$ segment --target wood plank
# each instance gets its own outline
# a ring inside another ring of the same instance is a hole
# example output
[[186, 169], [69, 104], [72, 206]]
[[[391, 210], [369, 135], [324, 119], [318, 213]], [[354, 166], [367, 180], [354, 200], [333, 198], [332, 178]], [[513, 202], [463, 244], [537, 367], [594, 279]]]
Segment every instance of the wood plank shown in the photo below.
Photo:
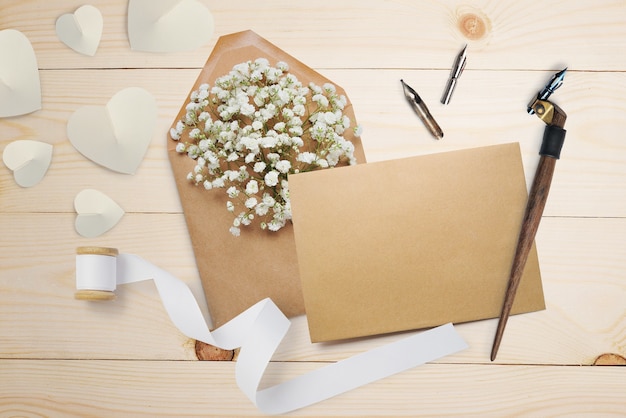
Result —
[[[208, 44], [193, 51], [164, 54], [131, 51], [127, 34], [127, 0], [91, 0], [104, 16], [104, 36], [95, 57], [82, 56], [63, 45], [55, 36], [55, 19], [85, 4], [83, 0], [0, 1], [0, 29], [20, 29], [32, 43], [37, 56], [42, 85], [43, 109], [28, 115], [0, 119], [0, 152], [12, 140], [33, 139], [54, 144], [53, 165], [41, 184], [25, 190], [16, 185], [7, 167], [0, 168], [0, 416], [131, 416], [263, 416], [235, 386], [235, 362], [196, 362], [194, 343], [172, 325], [151, 282], [120, 287], [116, 302], [91, 303], [74, 299], [75, 248], [80, 245], [104, 245], [140, 255], [182, 278], [191, 288], [206, 316], [207, 309], [165, 149], [167, 130], [219, 36], [250, 28], [345, 88], [365, 129], [363, 139], [369, 162], [506, 142], [520, 142], [528, 184], [534, 175], [544, 124], [524, 111], [527, 103], [554, 71], [569, 66], [565, 84], [552, 98], [568, 113], [566, 141], [537, 238], [547, 310], [510, 318], [496, 364], [488, 361], [496, 319], [455, 326], [471, 347], [459, 353], [288, 415], [299, 416], [453, 416], [476, 417], [525, 416], [622, 416], [626, 410], [624, 368], [589, 366], [601, 355], [612, 354], [614, 363], [626, 358], [626, 170], [623, 134], [626, 130], [626, 9], [624, 0], [489, 1], [329, 0], [301, 3], [285, 0], [203, 1], [215, 16], [216, 30]], [[157, 98], [158, 116], [150, 148], [136, 176], [116, 174], [83, 158], [66, 138], [66, 121], [80, 105], [103, 105], [116, 91], [133, 86], [144, 87]], [[292, 328], [273, 358], [263, 385], [274, 384], [408, 335], [404, 333], [332, 343], [310, 344], [305, 316], [294, 318]], [[118, 201], [127, 212], [119, 225], [99, 238], [85, 239], [74, 232], [73, 196], [86, 187], [99, 189]], [[419, 91], [446, 134], [443, 141], [433, 140], [402, 97], [400, 77]], [[467, 42], [469, 61], [449, 107], [438, 103], [455, 55]]]
[[172, 323], [164, 310], [153, 283], [146, 282], [120, 287], [116, 301], [99, 303], [75, 300], [75, 247], [94, 245], [118, 247], [121, 251], [140, 254], [146, 259], [163, 266], [190, 286], [204, 314], [209, 317], [183, 216], [127, 214], [115, 228], [102, 237], [90, 239], [80, 237], [74, 230], [74, 215], [67, 214], [1, 215], [2, 247], [7, 250], [0, 258], [0, 295], [1, 357], [51, 358], [139, 358], [162, 359], [195, 359], [195, 342], [181, 334]]
[[[528, 416], [620, 416], [626, 408], [626, 381], [623, 377], [623, 369], [616, 367], [558, 367], [427, 364], [309, 407], [293, 412], [289, 416], [345, 416], [376, 417], [393, 415], [412, 416], [442, 416], [461, 415], [465, 417]], [[234, 362], [106, 361], [64, 361], [0, 360], [0, 411], [9, 416], [58, 416], [71, 417], [102, 416], [154, 417], [177, 416], [263, 416], [234, 384]], [[279, 363], [270, 365], [265, 384], [280, 382], [323, 366], [315, 363]]]
[[[123, 286], [118, 289], [118, 299], [113, 302], [93, 303], [73, 300], [75, 246], [96, 245], [117, 247], [120, 251], [138, 254], [184, 280], [191, 288], [206, 315], [207, 310], [183, 218], [181, 214], [127, 214], [119, 225], [99, 239], [79, 238], [73, 230], [74, 214], [58, 214], [6, 214], [0, 217], [3, 250], [0, 256], [0, 352], [4, 358], [137, 359], [195, 359], [194, 343], [179, 332], [171, 323], [151, 282]], [[626, 338], [626, 283], [622, 280], [626, 267], [626, 248], [622, 242], [626, 232], [626, 219], [544, 218], [537, 239], [547, 306], [545, 311], [511, 317], [498, 358], [499, 363], [528, 364], [592, 364], [600, 354], [613, 353], [626, 357], [623, 342]], [[276, 354], [276, 360], [310, 360], [333, 361], [403, 338], [402, 334], [337, 343], [313, 344], [309, 341], [306, 318], [294, 318], [292, 329]], [[459, 331], [472, 348], [445, 360], [456, 362], [486, 363], [495, 330], [495, 319], [458, 325]]]
[[[16, 185], [10, 172], [3, 167], [0, 176], [1, 211], [45, 211], [55, 212], [72, 210], [74, 196], [83, 188], [95, 188], [105, 193], [115, 200], [127, 211], [147, 212], [172, 211], [180, 212], [181, 208], [166, 153], [166, 135], [198, 74], [199, 70], [176, 70], [177, 77], [172, 77], [170, 70], [102, 70], [96, 71], [80, 70], [42, 71], [42, 89], [44, 96], [43, 110], [21, 117], [0, 119], [0, 130], [3, 134], [0, 144], [2, 148], [12, 140], [29, 139], [54, 144], [53, 161], [44, 179], [37, 187], [25, 189]], [[80, 154], [70, 143], [66, 132], [68, 120], [77, 109], [85, 105], [104, 106], [115, 93], [127, 87], [141, 87], [150, 92], [156, 98], [158, 113], [156, 126], [146, 128], [154, 131], [151, 144], [136, 175], [127, 175], [113, 172], [90, 161]], [[41, 204], [42, 198], [47, 202], [45, 206]]]
[[252, 29], [313, 67], [326, 68], [430, 68], [449, 69], [454, 56], [464, 43], [469, 43], [470, 58], [467, 69], [553, 69], [566, 65], [578, 70], [622, 71], [626, 69], [626, 56], [622, 40], [626, 35], [626, 9], [620, 0], [598, 0], [591, 4], [584, 0], [553, 1], [548, 7], [542, 2], [492, 2], [487, 0], [475, 1], [470, 5], [451, 0], [416, 2], [408, 0], [390, 2], [351, 0], [338, 3], [328, 0], [322, 0], [307, 4], [305, 12], [288, 0], [261, 2], [250, 0], [226, 3], [215, 0], [203, 1], [213, 13], [216, 26], [214, 40], [198, 50], [183, 53], [161, 54], [132, 51], [128, 41], [126, 22], [126, 2], [107, 0], [95, 0], [90, 3], [99, 8], [104, 16], [104, 31], [100, 47], [94, 57], [86, 57], [76, 53], [59, 42], [55, 33], [55, 21], [62, 14], [72, 12], [84, 3], [78, 0], [52, 0], [38, 3], [34, 11], [31, 3], [15, 0], [4, 0], [0, 17], [0, 29], [13, 28], [23, 31], [33, 43], [41, 68], [199, 68], [204, 64], [218, 36], [243, 30]]
[[[166, 154], [166, 134], [197, 75], [198, 70], [176, 70], [177, 77], [172, 77], [170, 70], [78, 70], [42, 71], [44, 110], [16, 118], [0, 119], [0, 150], [16, 139], [34, 139], [55, 145], [52, 166], [43, 181], [36, 187], [25, 189], [16, 185], [9, 170], [0, 168], [0, 212], [70, 212], [75, 194], [87, 187], [99, 189], [117, 201], [127, 212], [181, 212], [180, 205]], [[358, 122], [364, 126], [363, 141], [369, 162], [506, 142], [520, 142], [528, 184], [534, 175], [544, 124], [537, 118], [525, 114], [526, 103], [552, 74], [547, 72], [518, 72], [466, 71], [449, 106], [439, 105], [438, 100], [447, 77], [447, 71], [377, 70], [323, 70], [324, 74], [346, 90], [354, 105]], [[626, 73], [571, 72], [567, 76], [566, 85], [554, 97], [568, 113], [566, 143], [557, 168], [545, 214], [549, 216], [624, 216], [626, 210], [626, 154], [620, 134], [626, 130]], [[124, 175], [112, 172], [87, 160], [72, 147], [66, 136], [66, 123], [73, 112], [83, 105], [103, 105], [119, 90], [132, 86], [143, 87], [155, 96], [158, 106], [158, 120], [146, 158], [135, 175]], [[423, 97], [446, 134], [442, 141], [434, 141], [402, 97], [399, 78], [405, 78]]]
[[[547, 309], [540, 312], [510, 317], [496, 363], [519, 364], [593, 364], [596, 358], [605, 353], [614, 353], [626, 358], [626, 284], [624, 280], [626, 249], [623, 238], [626, 234], [626, 219], [558, 218], [543, 218], [537, 237], [537, 244]], [[295, 326], [276, 355], [281, 359], [303, 359], [334, 360], [399, 339], [397, 335], [335, 343], [311, 345], [310, 350], [301, 350], [308, 338], [305, 318], [297, 318]], [[456, 325], [457, 329], [470, 346], [468, 350], [446, 358], [446, 362], [487, 362], [496, 327], [496, 319]]]

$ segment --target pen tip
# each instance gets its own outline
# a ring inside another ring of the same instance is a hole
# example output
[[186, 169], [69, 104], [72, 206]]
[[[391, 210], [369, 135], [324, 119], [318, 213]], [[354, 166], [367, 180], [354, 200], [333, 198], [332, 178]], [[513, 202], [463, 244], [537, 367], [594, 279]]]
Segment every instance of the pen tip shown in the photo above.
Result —
[[499, 346], [499, 342], [496, 338], [496, 342], [495, 340], [490, 354], [490, 360], [493, 362], [496, 358]]

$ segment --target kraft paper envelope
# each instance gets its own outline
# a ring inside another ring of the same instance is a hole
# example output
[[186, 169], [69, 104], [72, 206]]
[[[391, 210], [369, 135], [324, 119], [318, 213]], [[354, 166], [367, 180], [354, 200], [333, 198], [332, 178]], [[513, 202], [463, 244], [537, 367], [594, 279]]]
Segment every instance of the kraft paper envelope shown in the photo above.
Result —
[[[326, 341], [429, 327], [451, 322], [456, 323], [498, 317], [500, 312], [527, 198], [527, 192], [519, 145], [515, 143], [434, 154], [294, 175], [289, 178], [295, 238], [305, 306], [312, 342]], [[545, 309], [536, 249], [532, 248], [512, 311], [518, 313]]]
[[[178, 190], [213, 326], [217, 328], [262, 299], [270, 297], [287, 317], [304, 314], [304, 310], [292, 226], [288, 225], [277, 232], [263, 231], [255, 224], [243, 230], [240, 237], [234, 237], [229, 231], [234, 216], [225, 209], [228, 198], [224, 189], [205, 190], [202, 186], [196, 187], [186, 179], [187, 175], [193, 169], [195, 162], [186, 156], [175, 152], [177, 142], [167, 137], [168, 155]], [[212, 86], [217, 78], [228, 73], [235, 64], [266, 57], [273, 66], [279, 61], [288, 62], [291, 72], [306, 86], [310, 81], [320, 85], [331, 81], [269, 42], [252, 31], [246, 31], [221, 36], [191, 90], [197, 90], [200, 84], [207, 83]], [[346, 131], [345, 137], [355, 145], [355, 156], [360, 164], [366, 160], [360, 139], [353, 136], [352, 131]], [[356, 124], [352, 106], [349, 102], [343, 111]], [[172, 125], [185, 116], [187, 97]], [[344, 90], [335, 84], [338, 94], [345, 94]]]

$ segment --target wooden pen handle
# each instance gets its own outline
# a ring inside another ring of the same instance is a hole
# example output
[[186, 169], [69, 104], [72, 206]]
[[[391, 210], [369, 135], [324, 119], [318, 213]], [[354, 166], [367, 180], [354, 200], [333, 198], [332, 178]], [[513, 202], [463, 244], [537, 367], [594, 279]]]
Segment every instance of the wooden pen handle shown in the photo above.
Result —
[[494, 360], [513, 304], [515, 295], [522, 276], [527, 259], [535, 238], [541, 219], [548, 195], [557, 159], [553, 157], [542, 155], [540, 159], [532, 186], [530, 191], [527, 205], [512, 266], [507, 290], [505, 294], [505, 299], [503, 304], [491, 354], [491, 360]]
[[525, 212], [511, 269], [508, 287], [505, 296], [491, 352], [491, 361], [495, 360], [506, 324], [515, 298], [516, 291], [521, 279], [530, 250], [534, 241], [547, 199], [555, 167], [556, 160], [560, 158], [560, 154], [564, 141], [566, 132], [563, 128], [567, 115], [556, 105], [550, 104], [553, 110], [549, 123], [545, 129], [540, 151], [541, 156], [529, 195]]

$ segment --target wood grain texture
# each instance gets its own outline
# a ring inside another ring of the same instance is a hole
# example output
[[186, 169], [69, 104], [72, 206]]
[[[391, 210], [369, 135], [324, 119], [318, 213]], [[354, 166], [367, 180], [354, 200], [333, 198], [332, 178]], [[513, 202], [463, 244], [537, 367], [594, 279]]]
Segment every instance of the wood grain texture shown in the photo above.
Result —
[[535, 241], [535, 237], [541, 221], [545, 205], [547, 201], [556, 163], [556, 158], [541, 155], [540, 159], [528, 197], [528, 201], [522, 222], [518, 240], [512, 264], [507, 288], [493, 343], [490, 359], [495, 360], [501, 341], [515, 298], [530, 251]]
[[[13, 140], [30, 139], [54, 144], [53, 162], [44, 180], [34, 188], [19, 188], [7, 167], [0, 166], [0, 417], [29, 416], [97, 417], [104, 416], [261, 416], [235, 385], [234, 362], [197, 361], [195, 342], [182, 335], [169, 321], [152, 282], [120, 286], [115, 301], [96, 303], [74, 300], [74, 258], [77, 246], [107, 246], [145, 257], [187, 282], [206, 316], [207, 309], [166, 152], [166, 132], [219, 36], [250, 28], [346, 89], [359, 122], [364, 126], [363, 143], [369, 162], [506, 142], [520, 142], [528, 186], [537, 166], [544, 123], [525, 112], [526, 105], [556, 70], [568, 66], [565, 85], [551, 98], [568, 113], [567, 136], [536, 239], [547, 307], [545, 311], [510, 317], [495, 365], [488, 361], [496, 320], [479, 321], [456, 326], [470, 349], [291, 414], [295, 416], [604, 416], [623, 416], [626, 406], [624, 368], [591, 366], [598, 359], [616, 365], [626, 356], [626, 151], [623, 135], [626, 129], [626, 5], [623, 0], [492, 1], [361, 0], [302, 2], [285, 0], [229, 2], [202, 0], [213, 12], [217, 28], [211, 42], [195, 51], [165, 54], [131, 51], [126, 30], [127, 0], [93, 0], [105, 19], [102, 41], [94, 58], [78, 55], [55, 38], [55, 19], [85, 4], [78, 0], [0, 0], [0, 29], [20, 29], [32, 42], [40, 70], [44, 109], [28, 115], [0, 119], [0, 151]], [[73, 148], [66, 136], [66, 121], [81, 105], [104, 105], [114, 93], [126, 87], [143, 87], [156, 97], [158, 114], [151, 145], [136, 175], [115, 174], [87, 160]], [[334, 343], [310, 344], [305, 317], [298, 317], [274, 357], [264, 384], [281, 381], [406, 336], [399, 334]], [[85, 239], [74, 231], [73, 197], [84, 188], [97, 188], [117, 201], [127, 213], [116, 227], [99, 238]], [[444, 140], [435, 142], [403, 98], [400, 78], [417, 90], [444, 131]], [[468, 63], [449, 106], [438, 104], [454, 58], [464, 43], [468, 43]]]
[[[423, 417], [434, 416], [495, 417], [507, 416], [621, 416], [623, 412], [623, 394], [626, 388], [622, 367], [563, 367], [507, 366], [489, 367], [470, 365], [429, 364], [369, 385], [313, 406], [293, 412], [289, 416], [351, 416], [366, 417], [401, 416]], [[18, 416], [28, 410], [32, 416], [97, 417], [121, 415], [132, 417], [204, 416], [226, 417], [243, 416], [262, 416], [231, 381], [235, 365], [231, 362], [105, 361], [64, 361], [2, 360], [0, 364], [0, 380], [11, 378], [13, 384], [0, 386], [0, 410], [9, 416]], [[265, 382], [270, 385], [324, 366], [323, 364], [303, 363], [270, 364]]]
[[[622, 0], [604, 0], [591, 3], [584, 0], [561, 0], [551, 2], [549, 7], [541, 3], [494, 2], [487, 0], [476, 0], [469, 2], [429, 0], [417, 3], [411, 0], [382, 1], [372, 0], [350, 0], [339, 3], [328, 0], [299, 5], [287, 0], [274, 0], [270, 3], [242, 1], [225, 4], [218, 0], [204, 0], [214, 15], [217, 35], [251, 29], [315, 68], [430, 68], [449, 69], [460, 45], [468, 41], [462, 26], [464, 16], [473, 15], [484, 21], [486, 26], [484, 36], [473, 40], [467, 69], [523, 69], [542, 70], [562, 68], [565, 61], [571, 69], [586, 70], [623, 71], [625, 46], [624, 6]], [[101, 10], [105, 18], [102, 42], [95, 57], [82, 57], [56, 40], [54, 23], [59, 16], [73, 11], [84, 3], [79, 0], [51, 0], [35, 3], [3, 0], [0, 18], [0, 28], [15, 28], [24, 32], [33, 43], [41, 68], [200, 68], [213, 47], [214, 42], [196, 51], [182, 53], [160, 54], [130, 51], [126, 23], [127, 1], [95, 0], [89, 3]]]
[[[38, 140], [54, 144], [53, 161], [48, 174], [38, 187], [24, 189], [14, 183], [10, 170], [0, 170], [0, 212], [71, 212], [73, 198], [82, 188], [95, 187], [119, 202], [127, 212], [180, 212], [181, 208], [166, 154], [166, 134], [199, 71], [195, 70], [176, 70], [177, 77], [171, 77], [171, 70], [148, 69], [144, 70], [75, 70], [41, 71], [44, 107], [41, 111], [15, 118], [0, 119], [0, 148], [17, 139]], [[347, 90], [359, 121], [364, 127], [363, 142], [368, 162], [498, 143], [520, 141], [529, 186], [536, 168], [544, 124], [536, 117], [524, 112], [527, 102], [550, 77], [551, 72], [505, 71], [465, 71], [455, 94], [454, 103], [446, 107], [437, 103], [447, 78], [448, 71], [387, 70], [323, 70], [323, 74]], [[623, 140], [619, 133], [626, 130], [626, 73], [568, 72], [566, 86], [558, 91], [553, 100], [568, 105], [568, 133], [545, 212], [546, 216], [595, 216], [618, 217], [626, 214], [626, 172]], [[158, 108], [158, 121], [145, 159], [134, 176], [111, 172], [87, 160], [72, 147], [66, 135], [67, 120], [75, 110], [84, 105], [104, 105], [117, 91], [130, 86], [144, 87], [156, 97]], [[400, 77], [416, 88], [445, 132], [445, 141], [434, 141], [402, 96]]]
[[[100, 238], [83, 239], [72, 230], [74, 214], [35, 214], [5, 214], [0, 217], [0, 229], [6, 243], [39, 243], [26, 251], [25, 244], [7, 246], [0, 255], [0, 262], [3, 267], [0, 277], [0, 320], [2, 333], [0, 352], [3, 358], [138, 359], [195, 359], [194, 342], [183, 336], [171, 323], [151, 282], [119, 286], [115, 302], [98, 304], [74, 300], [74, 258], [77, 245], [98, 245], [116, 247], [122, 252], [135, 253], [163, 267], [187, 283], [200, 303], [205, 303], [182, 214], [126, 214], [118, 226]], [[622, 302], [626, 297], [626, 284], [622, 278], [626, 267], [626, 247], [623, 242], [626, 231], [626, 219], [572, 218], [548, 218], [543, 219], [537, 239], [547, 310], [535, 313], [511, 317], [498, 359], [499, 363], [545, 364], [591, 364], [600, 354], [613, 352], [624, 355], [626, 311]], [[294, 318], [292, 329], [276, 354], [275, 361], [335, 361], [400, 338], [405, 334], [355, 340], [345, 343], [310, 344], [305, 317]], [[496, 324], [495, 319], [456, 326], [471, 348], [454, 356], [446, 357], [445, 362], [487, 363]]]

